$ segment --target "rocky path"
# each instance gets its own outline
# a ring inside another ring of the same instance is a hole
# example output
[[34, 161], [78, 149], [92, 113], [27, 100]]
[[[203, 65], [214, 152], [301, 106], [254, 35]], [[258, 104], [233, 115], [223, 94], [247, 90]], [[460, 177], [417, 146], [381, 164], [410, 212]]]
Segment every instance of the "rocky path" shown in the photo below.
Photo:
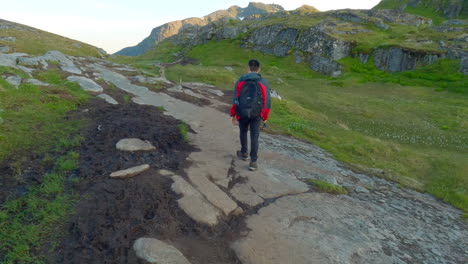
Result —
[[[231, 125], [228, 115], [218, 110], [228, 107], [220, 98], [221, 92], [202, 84], [187, 84], [170, 89], [172, 93], [184, 93], [210, 102], [209, 106], [201, 106], [177, 99], [163, 92], [154, 92], [143, 86], [133, 84], [127, 77], [117, 72], [134, 71], [133, 69], [101, 60], [69, 57], [55, 52], [50, 52], [41, 57], [22, 59], [22, 65], [17, 65], [18, 57], [23, 58], [25, 54], [0, 55], [0, 64], [33, 72], [31, 67], [44, 64], [48, 60], [59, 61], [61, 70], [70, 75], [69, 80], [78, 82], [81, 86], [112, 104], [117, 104], [94, 80], [102, 79], [132, 96], [133, 103], [164, 108], [165, 113], [187, 123], [195, 133], [189, 133], [189, 142], [200, 151], [190, 153], [187, 160], [191, 165], [184, 170], [158, 172], [166, 178], [158, 180], [166, 183], [170, 178], [171, 190], [177, 194], [177, 206], [199, 225], [205, 226], [214, 231], [219, 227], [241, 222], [232, 228], [237, 235], [232, 237], [230, 244], [240, 262], [247, 264], [370, 263], [468, 263], [468, 223], [461, 219], [461, 212], [429, 195], [402, 188], [395, 184], [376, 177], [356, 173], [348, 169], [323, 150], [310, 144], [286, 137], [261, 133], [260, 168], [256, 173], [248, 171], [246, 162], [236, 159], [235, 152], [239, 146], [237, 127]], [[137, 257], [152, 263], [189, 263], [190, 256], [183, 256], [177, 249], [177, 244], [166, 241], [164, 237], [143, 237], [134, 242], [133, 247]], [[316, 179], [343, 186], [350, 192], [346, 195], [335, 195], [317, 192], [306, 183], [308, 179]], [[133, 180], [146, 180], [148, 188], [152, 188], [150, 174]], [[163, 75], [159, 81], [166, 82]]]
[[[260, 171], [254, 172], [247, 171], [247, 163], [236, 159], [233, 154], [238, 147], [238, 129], [230, 124], [228, 116], [211, 107], [200, 107], [171, 97], [166, 94], [152, 92], [144, 87], [133, 85], [123, 76], [103, 66], [96, 64], [91, 67], [100, 74], [104, 79], [134, 96], [132, 101], [139, 104], [163, 106], [168, 114], [185, 121], [196, 132], [190, 135], [190, 142], [200, 150], [191, 154], [188, 159], [194, 164], [181, 175], [173, 175], [172, 189], [181, 196], [177, 203], [190, 217], [200, 223], [214, 226], [227, 221], [234, 215], [240, 215], [244, 217], [247, 228], [239, 231], [242, 238], [232, 242], [232, 246], [241, 262], [247, 264], [288, 263], [467, 263], [468, 234], [466, 222], [460, 219], [461, 212], [429, 195], [402, 188], [383, 179], [355, 173], [336, 161], [326, 152], [312, 145], [286, 137], [261, 134]], [[343, 186], [350, 190], [349, 195], [335, 195], [313, 192], [303, 179], [318, 179]], [[210, 99], [217, 106], [224, 104], [211, 95]]]

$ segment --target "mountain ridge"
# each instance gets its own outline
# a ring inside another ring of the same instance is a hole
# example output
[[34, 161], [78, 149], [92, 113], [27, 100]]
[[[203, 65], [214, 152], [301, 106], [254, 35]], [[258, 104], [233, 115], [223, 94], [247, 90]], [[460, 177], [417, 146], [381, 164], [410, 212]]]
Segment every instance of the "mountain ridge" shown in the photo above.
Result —
[[222, 19], [230, 18], [242, 20], [243, 18], [254, 15], [258, 15], [268, 13], [272, 13], [280, 11], [284, 11], [284, 8], [279, 5], [273, 4], [266, 4], [254, 2], [250, 2], [248, 6], [244, 8], [235, 5], [223, 10], [219, 10], [211, 13], [201, 18], [194, 17], [181, 20], [178, 20], [166, 23], [153, 29], [148, 37], [147, 37], [138, 44], [134, 46], [124, 48], [116, 52], [117, 55], [130, 56], [136, 56], [144, 53], [156, 45], [155, 44], [167, 38], [177, 34], [182, 29], [189, 27], [197, 27], [204, 26], [212, 22]]

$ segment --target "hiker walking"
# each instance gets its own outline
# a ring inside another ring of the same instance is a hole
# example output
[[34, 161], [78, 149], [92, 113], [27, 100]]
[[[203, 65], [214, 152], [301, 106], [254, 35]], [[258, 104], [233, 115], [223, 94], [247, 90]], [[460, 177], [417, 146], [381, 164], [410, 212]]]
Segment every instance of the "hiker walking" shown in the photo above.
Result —
[[248, 158], [247, 133], [250, 127], [250, 138], [251, 142], [249, 170], [253, 171], [258, 168], [257, 163], [258, 141], [262, 120], [264, 125], [268, 119], [271, 106], [270, 93], [270, 89], [265, 79], [263, 79], [259, 73], [260, 71], [260, 64], [258, 60], [253, 59], [248, 62], [247, 74], [244, 75], [236, 82], [233, 97], [233, 103], [230, 112], [232, 119], [232, 124], [239, 124], [240, 134], [241, 150], [237, 152], [237, 156], [243, 160], [247, 160]]

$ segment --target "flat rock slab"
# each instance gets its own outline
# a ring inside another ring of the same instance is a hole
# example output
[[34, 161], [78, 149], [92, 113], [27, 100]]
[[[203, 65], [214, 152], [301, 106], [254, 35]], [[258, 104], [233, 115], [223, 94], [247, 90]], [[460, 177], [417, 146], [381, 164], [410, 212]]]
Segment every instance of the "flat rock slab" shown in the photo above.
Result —
[[224, 192], [217, 186], [207, 178], [208, 174], [204, 168], [192, 168], [187, 171], [187, 174], [190, 180], [199, 191], [203, 194], [206, 199], [218, 208], [223, 211], [226, 216], [238, 208], [238, 205]]
[[283, 197], [267, 207], [261, 209], [257, 215], [250, 216], [247, 220], [247, 227], [251, 230], [247, 236], [235, 242], [232, 246], [242, 263], [257, 264], [282, 264], [286, 263], [303, 264], [315, 263], [319, 264], [338, 263], [403, 263], [401, 262], [393, 262], [394, 258], [386, 255], [378, 241], [372, 240], [366, 226], [358, 225], [373, 213], [369, 210], [355, 205], [347, 197], [306, 193], [295, 196]]
[[50, 86], [50, 84], [40, 81], [36, 79], [27, 79], [26, 82], [34, 85], [41, 86]]
[[113, 172], [110, 176], [111, 178], [115, 178], [124, 179], [133, 177], [149, 169], [151, 167], [147, 164], [143, 164], [145, 165], [142, 165], [119, 171], [115, 172]]
[[189, 183], [179, 176], [173, 176], [172, 178], [174, 182], [171, 187], [173, 191], [179, 194], [183, 195], [183, 197], [177, 201], [180, 208], [188, 215], [197, 222], [205, 224], [212, 226], [216, 225], [220, 216], [221, 216], [221, 212], [203, 197], [201, 193], [197, 190]]
[[128, 139], [123, 139], [119, 141], [116, 145], [116, 149], [123, 151], [132, 151], [130, 152], [137, 151], [147, 151], [157, 149], [148, 141], [144, 141], [140, 139], [134, 138], [126, 138]]
[[118, 105], [118, 103], [115, 99], [110, 96], [106, 94], [101, 94], [97, 96], [97, 97], [102, 99], [106, 101], [107, 103], [115, 105]]
[[133, 247], [136, 254], [139, 258], [144, 260], [150, 263], [161, 264], [191, 264], [185, 257], [178, 249], [159, 240], [151, 238], [140, 238], [135, 241]]
[[102, 92], [103, 90], [103, 88], [95, 82], [92, 80], [88, 78], [80, 76], [70, 76], [66, 78], [68, 81], [75, 82], [79, 84], [83, 90], [91, 92]]

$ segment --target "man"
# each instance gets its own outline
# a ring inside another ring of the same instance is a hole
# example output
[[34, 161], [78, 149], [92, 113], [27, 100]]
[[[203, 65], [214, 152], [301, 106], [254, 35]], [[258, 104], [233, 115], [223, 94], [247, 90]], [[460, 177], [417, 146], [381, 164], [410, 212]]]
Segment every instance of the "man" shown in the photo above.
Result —
[[250, 138], [251, 142], [249, 170], [253, 171], [257, 169], [258, 140], [259, 136], [261, 123], [266, 123], [268, 119], [271, 106], [270, 93], [270, 89], [266, 81], [260, 76], [260, 65], [259, 61], [253, 59], [248, 62], [247, 74], [244, 75], [236, 82], [233, 97], [233, 103], [230, 112], [232, 119], [232, 124], [239, 124], [240, 132], [241, 150], [237, 152], [237, 156], [243, 160], [248, 160], [247, 133], [250, 127]]

